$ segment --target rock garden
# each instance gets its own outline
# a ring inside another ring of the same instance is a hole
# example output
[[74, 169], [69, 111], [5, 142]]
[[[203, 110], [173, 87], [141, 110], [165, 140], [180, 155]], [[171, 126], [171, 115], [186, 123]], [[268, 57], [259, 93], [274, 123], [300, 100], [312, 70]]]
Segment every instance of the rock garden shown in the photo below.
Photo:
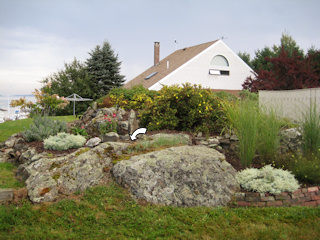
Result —
[[[241, 104], [245, 102], [256, 102], [249, 97], [240, 101], [228, 95], [217, 95], [198, 87], [186, 85], [182, 88], [178, 87], [165, 88], [157, 93], [151, 92], [135, 92], [129, 97], [119, 90], [114, 90], [98, 104], [94, 104], [77, 120], [68, 124], [58, 121], [52, 122], [46, 117], [38, 117], [30, 128], [22, 133], [13, 135], [1, 145], [0, 162], [8, 162], [17, 166], [16, 177], [25, 183], [25, 191], [8, 189], [1, 189], [0, 200], [12, 201], [21, 198], [28, 198], [32, 203], [53, 202], [66, 198], [75, 193], [80, 193], [93, 186], [113, 181], [127, 189], [133, 199], [153, 204], [188, 207], [199, 206], [215, 207], [222, 206], [290, 206], [294, 205], [315, 206], [320, 205], [319, 180], [318, 174], [310, 171], [318, 168], [318, 163], [313, 156], [315, 152], [307, 151], [304, 143], [306, 131], [302, 126], [278, 119], [271, 113], [258, 117], [268, 119], [264, 124], [256, 127], [258, 119], [256, 105], [249, 108], [255, 113], [246, 112], [246, 119], [241, 119], [241, 115], [246, 109]], [[146, 134], [139, 134], [134, 142], [128, 136], [140, 127], [148, 128]], [[275, 138], [270, 137], [274, 129]], [[271, 121], [273, 126], [268, 125]]]

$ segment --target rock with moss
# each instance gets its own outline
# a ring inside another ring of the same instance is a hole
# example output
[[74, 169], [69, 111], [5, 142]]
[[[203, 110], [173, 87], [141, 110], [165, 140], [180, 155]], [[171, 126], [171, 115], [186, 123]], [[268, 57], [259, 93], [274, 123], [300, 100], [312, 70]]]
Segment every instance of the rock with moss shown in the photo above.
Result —
[[75, 152], [68, 155], [59, 157], [43, 156], [39, 159], [20, 165], [18, 169], [18, 175], [25, 179], [29, 197], [31, 201], [37, 203], [47, 201], [53, 201], [57, 198], [58, 193], [67, 194], [77, 191], [83, 191], [88, 187], [96, 185], [104, 178], [109, 176], [109, 172], [105, 170], [112, 168], [111, 157], [116, 151], [121, 154], [121, 150], [125, 150], [128, 144], [124, 143], [117, 143], [113, 145], [107, 143], [103, 143], [93, 148], [82, 148]]
[[239, 189], [239, 185], [235, 177], [236, 171], [229, 163], [225, 161], [225, 156], [217, 151], [203, 146], [179, 146], [157, 151], [131, 157], [129, 160], [124, 160], [117, 163], [112, 169], [112, 173], [116, 181], [120, 184], [130, 189], [130, 190], [135, 199], [144, 199], [150, 203], [178, 206], [203, 206], [214, 207], [227, 205], [231, 200], [234, 193]]

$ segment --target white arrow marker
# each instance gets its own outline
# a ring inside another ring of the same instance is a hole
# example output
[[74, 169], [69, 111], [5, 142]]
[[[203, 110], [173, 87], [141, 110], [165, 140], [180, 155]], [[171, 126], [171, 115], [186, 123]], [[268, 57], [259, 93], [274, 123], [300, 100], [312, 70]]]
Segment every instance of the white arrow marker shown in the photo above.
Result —
[[139, 134], [145, 134], [147, 130], [146, 128], [138, 128], [140, 129], [136, 129], [132, 134], [129, 134], [131, 140], [133, 141], [137, 139], [136, 136]]

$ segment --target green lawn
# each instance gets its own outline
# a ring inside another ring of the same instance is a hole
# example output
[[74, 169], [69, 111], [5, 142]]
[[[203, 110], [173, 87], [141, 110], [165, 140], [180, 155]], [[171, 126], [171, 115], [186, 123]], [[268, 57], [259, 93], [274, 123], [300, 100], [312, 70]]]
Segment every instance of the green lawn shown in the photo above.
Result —
[[25, 202], [22, 206], [0, 206], [0, 239], [313, 239], [320, 239], [320, 208], [295, 207], [285, 208], [229, 208], [225, 207], [217, 208], [196, 207], [192, 208], [183, 208], [151, 205], [141, 206], [131, 199], [127, 191], [116, 184], [112, 183], [106, 186], [99, 186], [87, 190], [81, 200], [65, 200], [49, 205], [45, 204], [33, 205]]
[[[3, 123], [0, 124], [0, 142], [2, 142], [9, 138], [11, 135], [24, 131], [24, 128], [27, 128], [32, 124], [33, 120], [32, 118], [27, 118], [29, 119], [23, 119], [14, 121], [10, 121]], [[59, 116], [51, 117], [58, 120], [63, 120], [67, 122], [70, 122], [76, 120], [76, 117], [75, 119], [72, 115], [70, 116]]]
[[25, 184], [21, 182], [17, 181], [17, 180], [14, 176], [14, 169], [15, 171], [17, 167], [9, 163], [0, 163], [0, 188], [20, 188], [25, 186]]

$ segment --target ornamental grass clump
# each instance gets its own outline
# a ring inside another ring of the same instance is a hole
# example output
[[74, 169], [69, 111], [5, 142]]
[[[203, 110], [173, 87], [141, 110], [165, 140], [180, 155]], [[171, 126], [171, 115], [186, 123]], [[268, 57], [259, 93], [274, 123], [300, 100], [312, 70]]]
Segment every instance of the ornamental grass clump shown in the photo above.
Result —
[[259, 109], [258, 102], [246, 99], [245, 100], [234, 102], [224, 102], [223, 105], [225, 115], [232, 129], [234, 129], [239, 140], [239, 149], [238, 154], [242, 165], [248, 167], [250, 166], [258, 148], [259, 132], [259, 121], [261, 117]]
[[285, 191], [292, 192], [296, 191], [299, 187], [298, 181], [295, 179], [294, 175], [290, 172], [286, 170], [278, 169], [274, 168], [270, 165], [266, 165], [266, 166], [260, 169], [253, 168], [249, 168], [237, 173], [236, 178], [243, 189], [250, 191], [256, 191], [254, 192], [264, 193], [268, 192], [274, 194], [279, 194]]
[[83, 146], [86, 141], [86, 138], [80, 135], [74, 135], [66, 133], [59, 133], [55, 136], [51, 136], [48, 138], [44, 140], [44, 147], [45, 149], [61, 151], [70, 149], [75, 148], [79, 148]]
[[311, 103], [309, 109], [303, 114], [303, 118], [301, 126], [302, 132], [302, 144], [303, 152], [305, 156], [320, 156], [320, 115], [317, 110], [317, 104], [315, 103]]

